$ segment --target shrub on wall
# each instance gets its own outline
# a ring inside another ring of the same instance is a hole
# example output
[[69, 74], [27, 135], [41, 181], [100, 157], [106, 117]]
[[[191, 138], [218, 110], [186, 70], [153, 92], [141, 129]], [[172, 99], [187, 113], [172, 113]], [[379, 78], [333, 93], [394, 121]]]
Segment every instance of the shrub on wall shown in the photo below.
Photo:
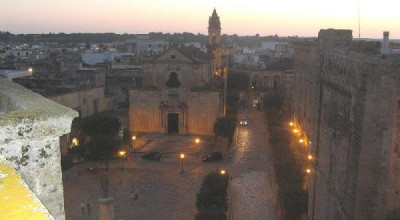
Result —
[[229, 180], [229, 175], [221, 175], [215, 172], [212, 172], [206, 175], [201, 186], [199, 193], [197, 193], [197, 198], [196, 205], [199, 213], [195, 217], [195, 219], [200, 220], [222, 220], [226, 219], [227, 203], [227, 191]]

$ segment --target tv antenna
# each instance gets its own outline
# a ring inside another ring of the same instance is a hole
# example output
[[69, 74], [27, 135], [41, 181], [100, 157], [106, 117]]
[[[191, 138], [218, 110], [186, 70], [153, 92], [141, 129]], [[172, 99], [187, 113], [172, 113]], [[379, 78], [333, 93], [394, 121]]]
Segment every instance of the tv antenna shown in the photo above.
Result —
[[358, 37], [360, 41], [361, 35], [361, 14], [360, 16], [361, 10], [360, 11], [361, 5], [361, 0], [358, 2]]

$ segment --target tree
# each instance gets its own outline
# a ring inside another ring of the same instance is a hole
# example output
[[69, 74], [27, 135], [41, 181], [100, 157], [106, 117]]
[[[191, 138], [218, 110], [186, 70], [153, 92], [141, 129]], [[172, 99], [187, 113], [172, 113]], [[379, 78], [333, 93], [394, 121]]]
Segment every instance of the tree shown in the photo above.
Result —
[[198, 214], [194, 218], [198, 220], [209, 219], [221, 220], [227, 218], [225, 213], [228, 207], [227, 204], [227, 191], [229, 180], [229, 175], [221, 175], [215, 172], [211, 172], [205, 176], [203, 181], [199, 193], [195, 196], [197, 197], [196, 204], [198, 210]]
[[82, 125], [82, 132], [91, 137], [90, 141], [82, 147], [86, 150], [88, 158], [91, 159], [100, 160], [104, 159], [106, 163], [106, 170], [108, 170], [108, 161], [121, 143], [122, 141], [122, 135], [120, 135], [121, 129], [121, 124], [117, 117], [107, 114], [98, 114], [87, 119]]
[[215, 137], [221, 136], [222, 137], [228, 137], [229, 139], [229, 145], [231, 144], [234, 132], [235, 132], [236, 124], [236, 118], [230, 117], [221, 117], [223, 118], [218, 118], [214, 125], [214, 131]]
[[69, 155], [62, 155], [61, 158], [61, 167], [62, 171], [64, 171], [66, 179], [67, 181], [67, 173], [66, 171], [71, 168], [73, 167], [73, 158]]
[[74, 155], [76, 157], [78, 164], [78, 175], [82, 174], [81, 173], [81, 168], [80, 164], [81, 160], [87, 156], [88, 154], [88, 153], [87, 149], [85, 145], [79, 145], [69, 150], [69, 153]]
[[91, 159], [96, 159], [100, 160], [104, 159], [106, 164], [106, 169], [108, 172], [108, 162], [114, 153], [115, 154], [120, 144], [121, 143], [119, 138], [117, 138], [107, 135], [103, 135], [105, 136], [97, 136], [94, 138], [88, 143], [84, 146], [87, 148], [89, 157], [91, 157]]
[[82, 129], [83, 133], [84, 133], [92, 138], [93, 138], [97, 136], [104, 136], [108, 135], [112, 137], [117, 136], [119, 131], [120, 131], [121, 125], [117, 117], [107, 114], [98, 114], [91, 117], [87, 118], [85, 122], [83, 123], [82, 124]]

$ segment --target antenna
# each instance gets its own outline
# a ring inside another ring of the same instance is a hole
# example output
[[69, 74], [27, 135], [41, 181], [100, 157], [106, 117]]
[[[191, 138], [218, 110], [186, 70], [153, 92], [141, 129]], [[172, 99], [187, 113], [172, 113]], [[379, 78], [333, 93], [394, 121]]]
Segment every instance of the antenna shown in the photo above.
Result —
[[360, 15], [361, 1], [359, 1], [358, 8], [358, 37], [360, 41], [361, 31], [361, 26], [360, 22], [361, 24], [361, 18], [360, 18], [361, 16]]

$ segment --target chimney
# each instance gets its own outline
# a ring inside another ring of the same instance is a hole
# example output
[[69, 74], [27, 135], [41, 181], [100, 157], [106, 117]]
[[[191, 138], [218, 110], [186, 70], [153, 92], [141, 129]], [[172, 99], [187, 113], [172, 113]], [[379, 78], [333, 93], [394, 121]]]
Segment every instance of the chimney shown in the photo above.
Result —
[[389, 31], [384, 31], [383, 34], [383, 43], [382, 48], [387, 49], [389, 48]]

